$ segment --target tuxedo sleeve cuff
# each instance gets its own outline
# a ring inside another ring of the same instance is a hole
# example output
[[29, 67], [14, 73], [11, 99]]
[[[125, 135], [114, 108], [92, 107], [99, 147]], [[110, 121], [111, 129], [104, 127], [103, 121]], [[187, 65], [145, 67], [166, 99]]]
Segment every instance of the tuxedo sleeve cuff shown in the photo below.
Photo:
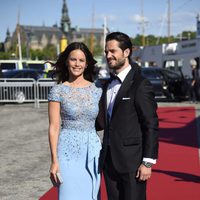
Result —
[[150, 158], [145, 158], [144, 156], [143, 161], [148, 162], [154, 164], [156, 164], [156, 161], [158, 160]]

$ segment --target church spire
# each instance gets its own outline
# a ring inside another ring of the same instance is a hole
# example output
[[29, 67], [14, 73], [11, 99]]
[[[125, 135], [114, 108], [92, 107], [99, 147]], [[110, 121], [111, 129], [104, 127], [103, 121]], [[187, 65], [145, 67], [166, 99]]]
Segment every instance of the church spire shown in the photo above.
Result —
[[65, 33], [71, 32], [70, 31], [70, 24], [71, 26], [70, 18], [69, 18], [67, 5], [65, 0], [63, 0], [62, 14], [61, 23], [61, 30]]
[[9, 37], [10, 37], [10, 32], [8, 27], [7, 29], [6, 36]]

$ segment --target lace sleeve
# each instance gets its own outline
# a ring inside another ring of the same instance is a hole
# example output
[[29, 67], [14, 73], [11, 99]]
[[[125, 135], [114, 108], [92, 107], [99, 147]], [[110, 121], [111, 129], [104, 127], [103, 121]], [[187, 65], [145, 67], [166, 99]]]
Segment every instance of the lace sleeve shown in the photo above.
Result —
[[61, 102], [61, 93], [59, 85], [56, 85], [52, 87], [48, 96], [48, 101], [54, 101]]

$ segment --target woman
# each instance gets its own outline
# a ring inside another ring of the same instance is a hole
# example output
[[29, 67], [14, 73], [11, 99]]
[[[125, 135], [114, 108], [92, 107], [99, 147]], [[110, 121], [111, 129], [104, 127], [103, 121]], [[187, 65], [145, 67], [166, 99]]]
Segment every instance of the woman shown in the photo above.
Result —
[[[51, 154], [51, 160], [50, 175], [52, 180], [58, 184], [58, 178], [55, 173], [59, 172], [63, 180], [63, 183], [59, 184], [59, 200], [96, 200], [98, 195], [100, 183], [100, 175], [98, 172], [98, 160], [101, 147], [100, 140], [95, 130], [95, 122], [98, 111], [98, 104], [102, 91], [92, 81], [94, 66], [96, 62], [87, 47], [82, 43], [75, 42], [68, 45], [64, 52], [61, 53], [55, 65], [55, 74], [57, 78], [57, 84], [51, 89], [48, 100], [49, 100], [49, 138]], [[60, 114], [61, 116], [61, 128], [60, 125]]]

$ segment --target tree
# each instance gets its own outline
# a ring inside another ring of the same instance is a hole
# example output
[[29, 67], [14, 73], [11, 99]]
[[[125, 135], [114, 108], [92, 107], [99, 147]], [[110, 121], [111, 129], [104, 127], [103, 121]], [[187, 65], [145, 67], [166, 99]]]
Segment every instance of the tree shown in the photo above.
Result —
[[[196, 38], [196, 32], [186, 31], [181, 32], [183, 33], [176, 35], [178, 36], [170, 36], [169, 40], [167, 36], [160, 37], [153, 35], [149, 35], [145, 36], [145, 44], [146, 46], [151, 45], [160, 45], [165, 43], [166, 44], [167, 44], [170, 39], [171, 44], [173, 42], [177, 42], [181, 40], [189, 39], [193, 39]], [[142, 46], [142, 35], [138, 34], [134, 37], [136, 38], [131, 38], [132, 42], [134, 46]]]
[[42, 60], [55, 60], [57, 56], [56, 47], [53, 45], [49, 44], [50, 45], [46, 45], [48, 46], [43, 49], [44, 50], [36, 49], [37, 50], [30, 49], [30, 58], [33, 60], [37, 60], [35, 59]]
[[55, 46], [51, 44], [48, 44], [46, 48], [45, 47], [43, 51], [44, 55], [43, 59], [46, 60], [55, 60], [57, 56], [57, 51]]
[[188, 31], [183, 31], [182, 33], [177, 35], [176, 37], [180, 40], [184, 40], [197, 38], [196, 37], [196, 32]]
[[94, 42], [93, 43], [94, 45], [93, 52], [92, 52], [94, 56], [98, 56], [103, 55], [103, 48], [99, 43], [98, 44], [96, 39], [97, 38], [93, 37], [93, 41], [92, 41], [91, 40], [91, 34], [89, 37], [84, 40], [84, 42], [88, 47], [91, 51], [91, 42]]

